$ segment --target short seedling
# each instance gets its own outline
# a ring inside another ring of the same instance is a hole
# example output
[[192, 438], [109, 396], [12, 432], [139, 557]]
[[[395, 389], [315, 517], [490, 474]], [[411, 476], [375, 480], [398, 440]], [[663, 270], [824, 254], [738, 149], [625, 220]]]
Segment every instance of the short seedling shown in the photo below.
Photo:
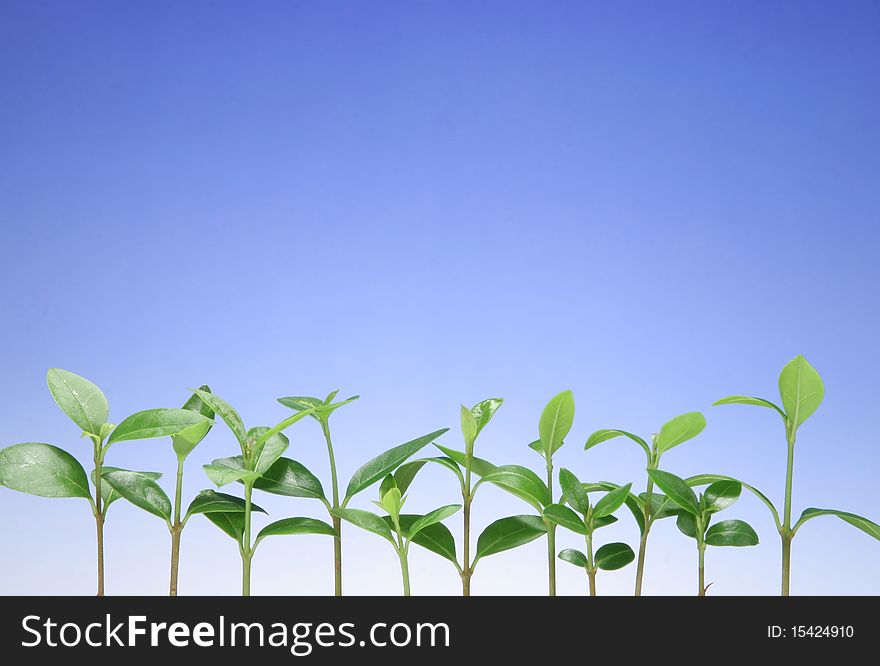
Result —
[[818, 516], [829, 515], [835, 516], [865, 532], [876, 539], [880, 539], [880, 525], [861, 516], [840, 510], [811, 508], [804, 510], [796, 523], [792, 526], [792, 493], [795, 444], [799, 427], [818, 409], [824, 398], [824, 385], [819, 374], [800, 354], [782, 368], [778, 381], [778, 386], [782, 407], [764, 398], [741, 395], [730, 396], [717, 401], [714, 405], [735, 404], [753, 405], [771, 409], [777, 412], [784, 424], [787, 446], [787, 459], [783, 516], [780, 521], [778, 510], [764, 494], [749, 486], [743, 485], [756, 494], [771, 512], [781, 539], [782, 551], [781, 576], [781, 595], [788, 596], [790, 592], [791, 558], [792, 542], [799, 528], [807, 521]]
[[688, 482], [669, 472], [657, 469], [649, 469], [648, 473], [653, 482], [678, 506], [677, 526], [682, 533], [696, 541], [698, 556], [698, 596], [705, 596], [708, 588], [705, 582], [705, 546], [728, 546], [735, 547], [756, 546], [759, 541], [758, 535], [749, 524], [741, 520], [725, 520], [711, 525], [712, 516], [735, 503], [742, 491], [742, 484], [734, 480], [720, 480], [710, 484], [698, 498]]
[[[664, 424], [658, 433], [653, 436], [651, 446], [641, 437], [620, 429], [602, 429], [591, 434], [585, 445], [585, 451], [598, 444], [620, 436], [628, 438], [640, 446], [646, 456], [648, 470], [657, 469], [663, 454], [679, 444], [695, 437], [703, 431], [706, 425], [705, 417], [700, 412], [690, 412], [676, 417]], [[659, 504], [654, 498], [653, 480], [649, 476], [645, 493], [640, 498], [642, 517], [640, 523], [641, 535], [638, 554], [635, 588], [635, 596], [640, 596], [642, 591], [648, 536], [654, 521], [671, 515], [664, 510], [665, 498], [661, 498]]]
[[[71, 372], [59, 369], [50, 369], [47, 374], [47, 381], [51, 394], [58, 405], [91, 441], [94, 466], [91, 476], [95, 489], [93, 499], [85, 471], [78, 461], [69, 453], [52, 445], [32, 442], [13, 445], [0, 451], [0, 485], [31, 494], [46, 497], [81, 497], [89, 501], [96, 522], [97, 544], [97, 595], [104, 596], [104, 528], [108, 506], [119, 497], [102, 479], [105, 471], [116, 471], [116, 468], [106, 468], [104, 463], [108, 450], [117, 442], [169, 436], [192, 437], [210, 427], [211, 420], [196, 412], [183, 409], [154, 409], [138, 412], [126, 418], [117, 426], [108, 422], [109, 408], [106, 397], [95, 384]], [[141, 482], [153, 481], [161, 476], [157, 473], [141, 472], [125, 472]]]
[[[388, 513], [383, 518], [369, 511], [342, 508], [334, 510], [335, 515], [361, 528], [379, 535], [389, 541], [398, 556], [401, 570], [404, 596], [410, 596], [411, 590], [408, 560], [409, 547], [413, 543], [425, 544], [425, 539], [419, 539], [431, 530], [429, 541], [436, 544], [448, 543], [453, 539], [450, 531], [440, 522], [458, 511], [462, 505], [446, 505], [423, 515], [400, 514], [406, 498], [397, 486], [393, 476], [388, 474], [380, 486], [380, 500], [374, 503]], [[436, 552], [436, 547], [426, 546], [431, 550]], [[455, 551], [453, 541], [452, 546], [453, 558]]]
[[336, 534], [334, 541], [334, 564], [335, 596], [342, 596], [342, 543], [341, 520], [338, 516], [332, 514], [333, 509], [341, 508], [340, 501], [336, 463], [329, 425], [330, 415], [338, 408], [357, 400], [359, 396], [353, 396], [337, 403], [332, 402], [339, 390], [331, 392], [324, 400], [311, 397], [289, 397], [279, 398], [278, 402], [297, 411], [312, 409], [312, 417], [320, 424], [327, 448], [331, 478], [331, 503], [328, 507]]
[[289, 445], [289, 439], [281, 432], [296, 422], [312, 413], [311, 409], [302, 411], [283, 420], [271, 428], [260, 426], [246, 430], [241, 417], [233, 407], [215, 394], [199, 389], [193, 389], [194, 393], [211, 409], [224, 420], [237, 439], [242, 455], [215, 460], [204, 468], [210, 480], [220, 487], [236, 481], [244, 485], [244, 511], [213, 511], [205, 514], [207, 518], [238, 542], [242, 565], [242, 596], [249, 596], [251, 587], [251, 564], [256, 548], [265, 537], [276, 535], [321, 534], [336, 536], [335, 530], [329, 525], [319, 520], [299, 517], [288, 518], [273, 522], [262, 529], [253, 541], [251, 531], [252, 511], [262, 509], [255, 509], [252, 502], [253, 489], [261, 482], [271, 485], [277, 481], [264, 476], [278, 462]]
[[570, 470], [562, 468], [558, 476], [564, 499], [572, 508], [560, 503], [551, 504], [544, 509], [544, 516], [554, 524], [566, 528], [585, 537], [586, 553], [576, 549], [564, 549], [559, 554], [559, 558], [584, 569], [588, 578], [590, 596], [597, 596], [596, 579], [598, 570], [616, 570], [630, 564], [636, 556], [628, 544], [617, 542], [603, 545], [594, 553], [594, 531], [618, 521], [612, 514], [622, 506], [630, 494], [631, 484], [617, 487], [609, 491], [593, 505], [590, 501], [588, 488], [600, 490], [598, 486], [584, 486]]

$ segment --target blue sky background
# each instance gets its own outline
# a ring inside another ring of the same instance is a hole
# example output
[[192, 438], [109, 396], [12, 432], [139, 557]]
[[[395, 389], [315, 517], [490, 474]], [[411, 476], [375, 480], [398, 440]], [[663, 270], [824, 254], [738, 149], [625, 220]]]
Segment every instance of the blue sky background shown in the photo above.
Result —
[[[446, 425], [445, 444], [459, 446], [458, 405], [497, 395], [507, 400], [478, 443], [478, 454], [495, 462], [540, 465], [529, 448], [543, 404], [561, 389], [573, 389], [578, 409], [572, 434], [556, 460], [585, 479], [644, 483], [643, 454], [622, 440], [583, 453], [585, 437], [599, 427], [623, 427], [647, 436], [676, 413], [704, 409], [710, 422], [705, 434], [665, 456], [663, 466], [681, 475], [713, 471], [743, 478], [782, 503], [785, 457], [782, 426], [770, 412], [744, 407], [710, 408], [712, 400], [737, 391], [775, 397], [777, 372], [795, 354], [804, 353], [827, 382], [826, 404], [801, 430], [795, 474], [795, 515], [810, 505], [843, 508], [878, 519], [877, 359], [880, 136], [880, 6], [875, 2], [347, 2], [181, 3], [27, 2], [0, 7], [0, 293], [2, 368], [0, 442], [46, 441], [89, 459], [88, 447], [51, 399], [43, 375], [53, 365], [81, 373], [105, 389], [115, 422], [135, 410], [183, 403], [189, 386], [206, 383], [238, 408], [248, 425], [271, 424], [289, 413], [274, 398], [292, 394], [360, 393], [363, 399], [335, 414], [333, 425], [343, 483], [360, 464], [385, 448]], [[0, 590], [6, 594], [94, 593], [93, 521], [85, 501], [39, 499], [0, 489], [5, 538], [0, 553]], [[834, 518], [809, 522], [795, 541], [793, 591], [802, 594], [880, 594], [879, 543]], [[121, 502], [111, 509], [107, 531], [107, 584], [109, 593], [163, 594], [167, 586], [168, 536], [161, 521]], [[756, 549], [710, 549], [707, 563], [711, 594], [776, 594], [780, 548], [770, 515], [750, 496], [727, 512], [750, 521], [763, 539]], [[331, 594], [331, 543], [326, 537], [290, 537], [265, 542], [255, 558], [255, 594]], [[205, 521], [193, 520], [184, 536], [181, 592], [235, 594], [240, 586], [235, 544]], [[649, 594], [692, 594], [696, 585], [696, 548], [667, 520], [652, 532], [645, 586]], [[381, 539], [349, 527], [345, 534], [346, 592], [395, 595], [401, 589], [395, 556]], [[477, 594], [544, 594], [545, 545], [541, 542], [484, 560], [473, 580]], [[115, 445], [110, 464], [171, 475], [174, 463], [169, 442], [158, 440]], [[460, 584], [450, 564], [424, 551], [413, 554], [413, 589], [416, 594], [457, 594]], [[231, 434], [219, 424], [188, 461], [187, 491], [209, 487], [199, 465], [236, 450]], [[458, 500], [453, 478], [439, 469], [425, 472], [409, 495], [413, 511]], [[293, 427], [291, 454], [329, 481], [319, 427], [310, 421]], [[474, 503], [476, 528], [529, 507], [499, 490], [487, 487]], [[260, 497], [273, 517], [322, 514], [309, 500]], [[630, 594], [635, 570], [600, 575], [600, 593]], [[585, 593], [583, 572], [559, 562], [561, 593]], [[603, 536], [638, 543], [634, 522], [625, 515]], [[559, 547], [578, 546], [579, 538], [566, 533]]]

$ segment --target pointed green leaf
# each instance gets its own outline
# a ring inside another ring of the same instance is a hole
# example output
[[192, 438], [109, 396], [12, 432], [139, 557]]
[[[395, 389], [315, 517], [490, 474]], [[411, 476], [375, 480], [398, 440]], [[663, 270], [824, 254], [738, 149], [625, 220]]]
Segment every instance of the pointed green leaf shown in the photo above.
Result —
[[155, 481], [140, 473], [124, 470], [107, 471], [101, 473], [102, 484], [106, 483], [119, 495], [137, 507], [168, 522], [171, 520], [172, 505], [167, 495]]
[[237, 481], [241, 481], [245, 483], [251, 483], [257, 480], [260, 475], [256, 472], [244, 468], [241, 457], [231, 457], [214, 460], [211, 464], [205, 465], [203, 467], [209, 479], [219, 487]]
[[[682, 510], [674, 501], [662, 494], [655, 491], [652, 493], [651, 514], [653, 520], [659, 520], [671, 517], [678, 516]], [[646, 498], [646, 493], [640, 493], [639, 497], [643, 504]]]
[[651, 448], [644, 439], [636, 435], [626, 431], [618, 429], [600, 429], [591, 434], [585, 444], [585, 451], [598, 444], [620, 436], [628, 438], [640, 446], [650, 460], [651, 454]]
[[610, 491], [596, 503], [592, 514], [594, 518], [600, 518], [608, 516], [612, 514], [623, 505], [629, 494], [631, 486], [631, 482], [626, 485]]
[[558, 553], [559, 560], [560, 559], [582, 568], [588, 568], [588, 562], [584, 553], [576, 549], [565, 549]]
[[336, 532], [333, 527], [322, 521], [317, 519], [306, 517], [293, 517], [279, 520], [271, 523], [264, 527], [258, 534], [254, 544], [254, 548], [266, 537], [270, 536], [293, 535], [314, 534], [336, 536]]
[[460, 411], [460, 415], [461, 429], [467, 451], [472, 451], [477, 434], [477, 422], [471, 410], [462, 405]]
[[583, 520], [571, 509], [561, 504], [550, 504], [544, 509], [543, 513], [544, 517], [555, 524], [570, 530], [578, 534], [585, 535], [587, 531]]
[[264, 473], [279, 459], [289, 446], [289, 439], [281, 431], [267, 436], [271, 429], [263, 426], [259, 426], [250, 429], [247, 434], [248, 438], [254, 442], [253, 456], [253, 469], [259, 476]]
[[656, 440], [656, 445], [659, 453], [661, 454], [682, 443], [699, 435], [706, 427], [705, 417], [699, 412], [690, 412], [675, 417], [663, 425]]
[[565, 468], [561, 468], [559, 474], [559, 480], [563, 495], [563, 501], [567, 502], [578, 512], [583, 515], [586, 515], [590, 509], [590, 504], [588, 494], [579, 480], [572, 472]]
[[713, 483], [706, 488], [703, 494], [707, 511], [711, 513], [715, 513], [724, 509], [735, 503], [740, 496], [742, 491], [742, 485], [738, 481], [732, 480], [721, 480]]
[[474, 566], [481, 558], [508, 550], [528, 543], [546, 534], [547, 530], [542, 517], [527, 515], [519, 515], [499, 519], [488, 525], [478, 538], [476, 556], [473, 562]]
[[807, 361], [802, 355], [798, 356], [784, 366], [778, 381], [780, 396], [791, 425], [795, 429], [808, 419], [818, 408], [824, 399], [824, 385], [817, 371]]
[[[478, 476], [482, 477], [494, 470], [497, 467], [490, 462], [472, 455], [471, 462], [471, 471]], [[466, 454], [463, 452], [447, 448], [435, 443], [434, 446], [457, 464], [466, 469]]]
[[55, 498], [72, 497], [91, 498], [87, 476], [82, 466], [72, 455], [57, 447], [43, 443], [27, 442], [13, 445], [0, 450], [0, 485], [29, 494], [44, 497]]
[[[172, 437], [173, 448], [179, 459], [185, 459], [191, 452], [204, 438], [213, 426], [214, 412], [197, 394], [192, 394], [184, 404], [183, 409], [199, 413], [208, 420], [202, 424], [193, 426]], [[202, 385], [199, 390], [210, 393], [210, 388], [206, 385]]]
[[784, 422], [787, 421], [787, 416], [781, 407], [770, 401], [765, 399], [751, 396], [739, 395], [732, 395], [713, 402], [713, 406], [736, 404], [759, 406], [775, 410], [782, 418]]
[[705, 544], [713, 546], [731, 546], [740, 547], [757, 545], [759, 541], [758, 536], [752, 527], [745, 522], [740, 520], [726, 520], [710, 526], [706, 533], [705, 540]]
[[395, 471], [394, 476], [395, 482], [398, 488], [405, 493], [410, 486], [416, 475], [426, 463], [433, 463], [441, 466], [453, 472], [459, 480], [460, 484], [464, 485], [464, 479], [460, 468], [451, 458], [445, 457], [432, 457], [411, 461], [403, 464]]
[[853, 513], [831, 509], [809, 508], [804, 511], [794, 527], [792, 531], [796, 532], [804, 522], [813, 518], [826, 515], [835, 516], [870, 535], [874, 538], [880, 540], [880, 525], [868, 519]]
[[693, 514], [683, 511], [678, 513], [676, 521], [676, 525], [683, 534], [693, 539], [697, 539], [697, 533], [696, 520]]
[[597, 550], [595, 556], [596, 565], [600, 569], [607, 571], [617, 570], [624, 567], [630, 563], [635, 559], [635, 555], [631, 547], [624, 543], [617, 542], [604, 545]]
[[414, 538], [420, 532], [431, 525], [438, 523], [454, 514], [463, 507], [459, 504], [453, 504], [441, 507], [430, 512], [422, 516], [412, 523], [408, 530], [410, 538]]
[[525, 467], [517, 465], [504, 465], [483, 476], [478, 483], [489, 482], [524, 500], [540, 512], [550, 501], [550, 493], [545, 483], [531, 470]]
[[[188, 520], [191, 515], [215, 513], [243, 513], [246, 507], [244, 499], [231, 495], [210, 490], [202, 490], [193, 500], [188, 507], [184, 521]], [[266, 513], [264, 509], [252, 503], [250, 509], [254, 512]]]
[[492, 418], [503, 402], [503, 398], [491, 398], [480, 401], [470, 410], [476, 422], [476, 435], [478, 435], [485, 426]]
[[[403, 538], [410, 539], [414, 543], [452, 562], [460, 572], [460, 567], [457, 561], [455, 542], [452, 533], [443, 523], [438, 522], [422, 528], [414, 537], [410, 537], [411, 526], [423, 516], [409, 514], [400, 514], [399, 521]], [[384, 516], [383, 519], [391, 531], [395, 530], [391, 516]]]
[[[644, 499], [630, 492], [625, 500], [628, 509], [629, 509], [639, 528], [640, 533], [644, 532]], [[593, 492], [599, 490], [613, 490], [621, 486], [617, 484], [602, 481], [594, 484], [584, 484], [584, 489], [589, 492]]]
[[[101, 494], [103, 501], [103, 511], [106, 516], [107, 508], [118, 499], [122, 499], [121, 495], [109, 484], [102, 483], [101, 490]], [[133, 471], [115, 467], [102, 466], [102, 480], [106, 473], [118, 471], [128, 472], [144, 476], [152, 481], [156, 481], [162, 477], [161, 473], [155, 472]], [[94, 486], [96, 482], [96, 470], [90, 471], [89, 478]]]
[[226, 534], [241, 544], [243, 538], [244, 526], [245, 521], [243, 512], [209, 512], [204, 514], [207, 519], [218, 527]]
[[410, 457], [425, 446], [429, 444], [446, 432], [449, 428], [443, 428], [388, 450], [368, 462], [356, 471], [349, 482], [346, 494], [345, 504], [355, 495], [393, 471]]
[[383, 537], [390, 542], [393, 546], [397, 547], [391, 529], [385, 521], [379, 516], [370, 512], [357, 509], [335, 509], [331, 512], [336, 516], [361, 528]]
[[141, 411], [131, 415], [118, 424], [107, 440], [107, 447], [117, 442], [137, 440], [177, 435], [194, 426], [203, 427], [205, 433], [210, 426], [210, 421], [199, 413], [186, 409], [167, 409], [162, 408]]
[[649, 476], [654, 482], [666, 495], [683, 509], [694, 515], [699, 514], [699, 507], [697, 499], [693, 491], [684, 480], [671, 473], [657, 469], [648, 469], [647, 472]]
[[319, 499], [325, 499], [324, 491], [320, 480], [302, 464], [296, 461], [282, 456], [254, 482], [254, 488], [269, 493], [278, 495]]
[[55, 401], [62, 410], [66, 414], [73, 420], [82, 431], [95, 435], [100, 436], [102, 425], [107, 421], [109, 410], [107, 399], [99, 388], [88, 380], [71, 372], [53, 367], [47, 373], [47, 383], [50, 391]]
[[778, 512], [773, 504], [766, 495], [754, 487], [728, 476], [713, 474], [703, 474], [690, 477], [685, 481], [691, 486], [696, 486], [714, 483], [717, 481], [727, 480], [736, 481], [742, 485], [742, 487], [748, 490], [761, 500], [770, 511], [774, 519], [777, 529], [782, 527]]
[[575, 407], [573, 394], [570, 390], [566, 390], [553, 397], [544, 409], [539, 421], [539, 433], [545, 456], [552, 455], [563, 443], [564, 439], [569, 433], [573, 423]]
[[[302, 411], [283, 420], [270, 428], [264, 429], [260, 429], [260, 434], [256, 436], [254, 443], [254, 449], [258, 451], [264, 446], [267, 441], [271, 439], [277, 441], [277, 437], [281, 432], [300, 420], [314, 413], [311, 411]], [[252, 432], [257, 429], [251, 429]]]
[[190, 389], [212, 410], [221, 417], [233, 433], [243, 450], [247, 445], [247, 433], [243, 421], [235, 409], [228, 403], [217, 395], [205, 390], [199, 389]]

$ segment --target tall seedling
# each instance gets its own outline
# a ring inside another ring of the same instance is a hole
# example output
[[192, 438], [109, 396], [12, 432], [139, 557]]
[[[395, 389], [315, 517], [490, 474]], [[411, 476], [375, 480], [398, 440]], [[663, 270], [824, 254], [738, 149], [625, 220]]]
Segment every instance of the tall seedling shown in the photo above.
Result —
[[228, 425], [239, 444], [241, 455], [215, 460], [204, 467], [209, 479], [219, 487], [238, 481], [244, 485], [244, 502], [243, 511], [226, 512], [216, 511], [205, 513], [206, 517], [238, 543], [242, 564], [242, 596], [249, 596], [251, 587], [251, 565], [254, 554], [259, 544], [265, 537], [277, 535], [315, 534], [337, 535], [331, 526], [316, 519], [296, 517], [276, 521], [263, 528], [254, 540], [252, 536], [252, 511], [263, 511], [253, 506], [252, 498], [253, 489], [261, 482], [270, 485], [277, 483], [277, 479], [267, 478], [267, 473], [279, 460], [289, 445], [289, 441], [282, 431], [312, 413], [312, 409], [302, 411], [287, 418], [270, 428], [262, 426], [246, 429], [240, 416], [232, 406], [215, 394], [199, 389], [193, 389], [194, 393]]
[[777, 509], [766, 496], [754, 489], [750, 488], [770, 510], [781, 538], [782, 561], [781, 566], [781, 594], [788, 597], [790, 591], [791, 555], [792, 542], [799, 528], [807, 521], [818, 516], [829, 515], [835, 516], [880, 540], [880, 525], [858, 515], [839, 510], [810, 508], [804, 510], [797, 522], [792, 526], [792, 492], [795, 445], [799, 427], [818, 409], [824, 398], [824, 385], [818, 373], [801, 354], [784, 366], [777, 380], [782, 407], [766, 399], [742, 395], [729, 396], [718, 401], [713, 405], [738, 404], [758, 406], [774, 410], [781, 418], [784, 424], [787, 447], [787, 458], [783, 517], [781, 521]]
[[[642, 437], [620, 429], [601, 429], [590, 435], [585, 445], [585, 451], [598, 444], [622, 436], [628, 438], [640, 446], [646, 456], [648, 470], [657, 469], [663, 454], [678, 445], [697, 436], [705, 429], [706, 423], [704, 416], [698, 412], [689, 412], [676, 417], [664, 424], [658, 434], [653, 435], [651, 447]], [[654, 482], [649, 473], [645, 493], [639, 497], [643, 516], [640, 522], [641, 535], [638, 554], [635, 588], [635, 595], [640, 596], [642, 591], [648, 536], [654, 521], [671, 515], [665, 508], [667, 498], [662, 498], [658, 504], [654, 497]]]
[[735, 519], [710, 524], [713, 516], [736, 502], [742, 491], [742, 484], [732, 479], [712, 482], [699, 497], [692, 490], [691, 485], [702, 485], [684, 480], [669, 472], [657, 469], [648, 469], [650, 479], [678, 506], [677, 526], [682, 533], [695, 540], [698, 554], [698, 596], [705, 596], [708, 588], [705, 582], [705, 554], [706, 546], [744, 547], [757, 545], [759, 541], [758, 535], [750, 525], [744, 521]]
[[334, 568], [335, 596], [342, 596], [342, 543], [341, 520], [338, 516], [333, 514], [333, 510], [341, 508], [336, 464], [329, 424], [330, 415], [338, 408], [357, 400], [359, 396], [353, 396], [337, 403], [332, 403], [339, 390], [331, 392], [324, 401], [313, 397], [286, 397], [277, 399], [281, 404], [297, 411], [312, 409], [312, 417], [320, 424], [327, 448], [331, 478], [331, 502], [328, 507], [336, 534], [334, 541]]
[[[118, 468], [107, 468], [104, 464], [109, 447], [118, 442], [169, 436], [185, 436], [210, 427], [211, 420], [196, 412], [183, 409], [154, 409], [138, 412], [126, 418], [118, 425], [108, 423], [109, 407], [103, 392], [93, 383], [71, 372], [59, 369], [50, 369], [47, 374], [47, 383], [55, 402], [74, 422], [91, 442], [94, 468], [90, 476], [95, 489], [93, 498], [85, 470], [73, 456], [62, 449], [48, 444], [31, 442], [14, 445], [0, 451], [0, 485], [23, 492], [44, 497], [80, 497], [88, 500], [96, 522], [97, 550], [97, 595], [104, 596], [104, 527], [109, 505], [119, 497], [108, 484], [102, 483], [104, 474]], [[159, 473], [141, 472], [125, 472], [138, 482], [151, 482], [160, 477]]]

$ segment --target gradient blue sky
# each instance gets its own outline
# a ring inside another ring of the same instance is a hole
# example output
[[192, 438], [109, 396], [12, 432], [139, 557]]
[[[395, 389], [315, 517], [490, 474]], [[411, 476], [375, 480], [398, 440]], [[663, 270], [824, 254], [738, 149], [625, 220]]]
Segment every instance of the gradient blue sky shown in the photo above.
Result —
[[[89, 457], [74, 425], [56, 408], [44, 383], [45, 370], [56, 365], [86, 375], [105, 389], [115, 421], [138, 409], [183, 403], [189, 386], [206, 383], [237, 407], [249, 425], [274, 423], [288, 413], [273, 399], [290, 394], [360, 393], [363, 399], [333, 417], [343, 483], [362, 462], [389, 446], [447, 425], [446, 445], [459, 445], [458, 405], [497, 395], [507, 400], [478, 443], [478, 453], [498, 463], [540, 464], [526, 444], [536, 437], [539, 412], [551, 395], [570, 387], [578, 402], [574, 430], [556, 459], [585, 478], [644, 484], [643, 455], [623, 441], [583, 452], [583, 441], [597, 427], [621, 427], [648, 435], [675, 414], [699, 408], [710, 418], [705, 434], [664, 457], [664, 466], [677, 473], [720, 472], [742, 477], [781, 502], [786, 452], [780, 422], [762, 409], [709, 407], [715, 398], [740, 391], [775, 397], [778, 369], [798, 352], [806, 355], [827, 381], [826, 403], [801, 431], [795, 475], [795, 509], [829, 505], [880, 518], [876, 487], [880, 456], [876, 431], [880, 135], [880, 7], [876, 2], [262, 2], [27, 2], [0, 6], [0, 295], [2, 365], [0, 442], [47, 441]], [[0, 489], [5, 538], [0, 553], [0, 590], [8, 594], [94, 593], [93, 523], [85, 501], [33, 498]], [[796, 593], [880, 594], [879, 543], [834, 518], [808, 523], [795, 543], [793, 588]], [[108, 592], [161, 595], [167, 586], [168, 535], [160, 521], [120, 502], [109, 513]], [[763, 540], [757, 549], [711, 549], [707, 563], [711, 594], [777, 593], [779, 546], [768, 512], [746, 496], [728, 514], [750, 520]], [[331, 544], [322, 536], [267, 540], [255, 559], [254, 592], [261, 594], [332, 593]], [[236, 593], [240, 583], [235, 544], [205, 521], [193, 521], [185, 534], [181, 593]], [[475, 594], [542, 594], [545, 590], [544, 544], [539, 542], [483, 561], [474, 579]], [[697, 552], [668, 520], [653, 531], [646, 580], [648, 594], [692, 594]], [[353, 594], [399, 593], [397, 559], [380, 538], [346, 530], [346, 590]], [[414, 593], [456, 594], [459, 580], [447, 562], [421, 551], [413, 555]], [[173, 472], [169, 442], [147, 441], [114, 446], [110, 464]], [[457, 500], [453, 479], [439, 469], [424, 473], [408, 500], [415, 511]], [[209, 486], [199, 465], [236, 450], [231, 435], [219, 425], [189, 460], [187, 490]], [[312, 422], [295, 425], [290, 453], [329, 481], [319, 428]], [[485, 489], [474, 506], [477, 527], [528, 507], [499, 490]], [[319, 504], [263, 496], [271, 515], [321, 515]], [[632, 567], [599, 577], [600, 593], [629, 594]], [[560, 592], [581, 595], [587, 585], [582, 572], [560, 562]], [[635, 526], [626, 516], [604, 536], [637, 542]], [[559, 547], [579, 545], [569, 533]]]

